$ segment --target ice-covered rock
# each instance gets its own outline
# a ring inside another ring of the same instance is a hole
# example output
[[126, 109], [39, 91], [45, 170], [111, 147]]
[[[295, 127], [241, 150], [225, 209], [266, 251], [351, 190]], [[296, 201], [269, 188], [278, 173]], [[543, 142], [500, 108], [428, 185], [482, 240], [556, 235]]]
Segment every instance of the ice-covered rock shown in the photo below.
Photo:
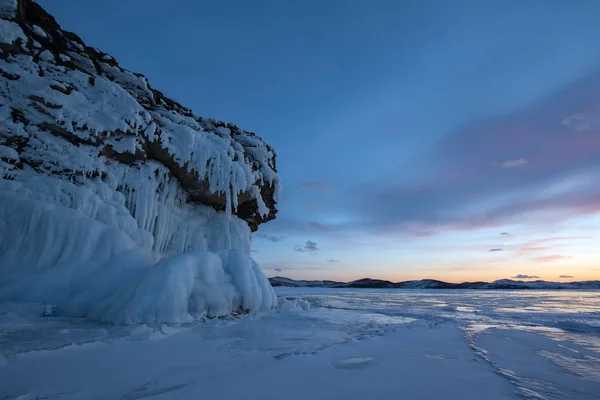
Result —
[[[36, 4], [27, 0], [20, 0], [17, 22], [4, 18], [0, 20], [0, 72], [3, 82], [0, 92], [2, 129], [0, 133], [1, 144], [15, 149], [21, 158], [17, 168], [30, 167], [40, 173], [73, 177], [84, 175], [104, 177], [115, 164], [128, 170], [152, 160], [167, 168], [170, 176], [187, 192], [187, 201], [205, 204], [215, 209], [230, 212], [247, 222], [254, 231], [259, 224], [275, 217], [279, 188], [279, 179], [276, 171], [274, 150], [259, 137], [232, 124], [195, 116], [189, 109], [170, 99], [151, 87], [144, 76], [125, 70], [111, 57], [97, 49], [89, 47], [76, 35], [62, 30], [55, 20]], [[12, 7], [10, 0], [3, 9]]]
[[17, 11], [17, 0], [0, 0], [0, 17], [8, 19], [13, 19], [16, 17]]
[[256, 311], [276, 306], [276, 297], [267, 279], [250, 256], [251, 233], [261, 224], [275, 218], [279, 189], [274, 150], [256, 135], [229, 123], [197, 117], [188, 109], [151, 87], [144, 76], [124, 70], [110, 55], [86, 45], [76, 34], [62, 30], [53, 17], [31, 0], [0, 0], [0, 300], [28, 300], [55, 305], [55, 313], [79, 316], [115, 323], [153, 323], [181, 321], [200, 316], [219, 316], [238, 311]]

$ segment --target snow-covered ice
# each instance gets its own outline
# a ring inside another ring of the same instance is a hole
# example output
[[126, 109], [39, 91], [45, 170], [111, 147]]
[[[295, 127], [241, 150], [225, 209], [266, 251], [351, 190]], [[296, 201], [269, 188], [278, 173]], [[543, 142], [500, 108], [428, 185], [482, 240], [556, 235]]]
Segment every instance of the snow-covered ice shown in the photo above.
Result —
[[378, 290], [357, 289], [277, 288], [278, 308], [263, 313], [190, 323], [125, 326], [104, 325], [76, 318], [46, 317], [43, 306], [20, 303], [0, 303], [0, 398], [15, 399], [55, 398], [60, 399], [136, 399], [150, 397], [160, 399], [214, 398], [225, 399], [253, 398], [270, 399], [493, 399], [597, 399], [600, 389], [600, 291], [532, 291]]

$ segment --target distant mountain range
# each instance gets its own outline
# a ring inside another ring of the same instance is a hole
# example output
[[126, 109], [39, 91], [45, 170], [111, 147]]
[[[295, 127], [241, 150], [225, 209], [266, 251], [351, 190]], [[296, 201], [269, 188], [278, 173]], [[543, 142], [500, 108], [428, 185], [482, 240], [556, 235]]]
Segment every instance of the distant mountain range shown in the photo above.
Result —
[[567, 290], [594, 289], [600, 289], [600, 281], [592, 281], [570, 282], [565, 283], [557, 282], [550, 282], [541, 280], [531, 281], [525, 281], [506, 279], [499, 280], [492, 282], [476, 282], [452, 283], [429, 279], [408, 281], [394, 283], [390, 281], [366, 278], [349, 282], [341, 282], [326, 280], [315, 280], [311, 281], [303, 280], [295, 280], [283, 277], [273, 277], [268, 279], [273, 287], [281, 286], [286, 287], [311, 287], [334, 288], [378, 288], [401, 289], [523, 289], [554, 290], [558, 289]]

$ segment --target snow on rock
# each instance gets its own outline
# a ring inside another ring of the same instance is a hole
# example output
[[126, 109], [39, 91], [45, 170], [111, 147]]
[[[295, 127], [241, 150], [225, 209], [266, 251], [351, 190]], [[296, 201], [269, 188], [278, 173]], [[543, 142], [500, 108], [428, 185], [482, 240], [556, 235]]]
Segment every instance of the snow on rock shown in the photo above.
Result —
[[[77, 35], [62, 30], [55, 20], [37, 5], [27, 0], [21, 0], [25, 10], [19, 23], [2, 18], [0, 28], [0, 40], [11, 47], [1, 47], [0, 71], [3, 81], [0, 87], [0, 116], [3, 123], [0, 133], [0, 143], [18, 150], [22, 162], [39, 172], [72, 176], [82, 172], [102, 175], [108, 165], [125, 164], [131, 169], [151, 159], [162, 164], [187, 192], [188, 201], [198, 202], [235, 215], [249, 223], [252, 230], [256, 230], [259, 224], [275, 218], [280, 185], [276, 169], [274, 150], [259, 137], [232, 124], [195, 116], [189, 109], [170, 99], [151, 87], [144, 76], [125, 70], [111, 57], [99, 50], [86, 46]], [[80, 163], [63, 164], [69, 158], [79, 158]], [[14, 46], [16, 39], [21, 39], [21, 46]], [[81, 158], [78, 153], [85, 153], [87, 157]]]
[[3, 18], [9, 19], [13, 19], [16, 17], [17, 11], [17, 0], [0, 0], [0, 17]]
[[124, 70], [111, 56], [85, 45], [77, 35], [62, 30], [51, 15], [29, 0], [0, 0], [0, 217], [0, 300], [34, 301], [52, 305], [52, 312], [62, 315], [80, 316], [111, 323], [149, 323], [180, 322], [195, 318], [221, 316], [237, 312], [260, 311], [276, 306], [276, 297], [268, 280], [250, 256], [251, 234], [260, 224], [275, 218], [280, 184], [276, 169], [274, 150], [256, 135], [229, 123], [197, 117], [188, 109], [152, 88], [144, 76]]
[[18, 39], [25, 41], [26, 37], [19, 25], [17, 23], [3, 19], [0, 22], [0, 43], [9, 45]]
[[0, 158], [4, 158], [4, 159], [17, 161], [19, 158], [18, 152], [12, 148], [2, 145], [0, 145]]

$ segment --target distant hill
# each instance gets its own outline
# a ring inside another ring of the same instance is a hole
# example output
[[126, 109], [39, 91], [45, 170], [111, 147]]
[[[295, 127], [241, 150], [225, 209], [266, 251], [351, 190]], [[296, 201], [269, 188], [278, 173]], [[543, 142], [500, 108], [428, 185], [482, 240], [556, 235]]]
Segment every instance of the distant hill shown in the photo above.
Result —
[[519, 289], [558, 290], [600, 289], [600, 281], [592, 281], [570, 282], [565, 283], [557, 282], [550, 282], [541, 280], [533, 281], [525, 281], [506, 279], [498, 280], [490, 283], [486, 282], [476, 282], [452, 283], [429, 279], [398, 282], [395, 283], [390, 281], [384, 280], [365, 278], [349, 282], [341, 282], [325, 280], [315, 280], [311, 281], [303, 280], [295, 280], [283, 277], [273, 277], [268, 279], [273, 287], [283, 286], [284, 287], [313, 287], [336, 288], [378, 288], [401, 289]]

